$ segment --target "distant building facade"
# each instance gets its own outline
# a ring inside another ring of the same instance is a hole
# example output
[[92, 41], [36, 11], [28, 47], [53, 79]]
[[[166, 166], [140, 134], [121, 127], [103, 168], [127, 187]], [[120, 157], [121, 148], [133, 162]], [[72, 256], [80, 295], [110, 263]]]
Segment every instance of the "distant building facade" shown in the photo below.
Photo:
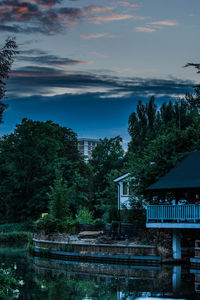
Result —
[[85, 158], [85, 160], [87, 160], [91, 158], [92, 152], [95, 148], [98, 145], [99, 141], [98, 139], [81, 138], [79, 139], [78, 140], [78, 149]]

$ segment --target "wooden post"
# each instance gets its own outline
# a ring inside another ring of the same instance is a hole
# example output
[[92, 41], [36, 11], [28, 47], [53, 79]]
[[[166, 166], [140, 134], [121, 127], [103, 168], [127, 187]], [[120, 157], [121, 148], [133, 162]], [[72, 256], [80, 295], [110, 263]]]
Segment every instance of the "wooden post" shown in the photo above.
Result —
[[172, 247], [173, 253], [173, 258], [177, 260], [180, 260], [181, 258], [181, 239], [180, 230], [176, 229], [174, 229], [173, 232], [173, 243]]

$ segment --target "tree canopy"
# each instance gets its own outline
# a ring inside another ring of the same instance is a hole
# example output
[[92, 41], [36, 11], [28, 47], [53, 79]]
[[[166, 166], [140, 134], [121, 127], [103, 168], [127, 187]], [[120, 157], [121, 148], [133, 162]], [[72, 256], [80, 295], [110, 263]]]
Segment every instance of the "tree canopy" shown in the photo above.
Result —
[[6, 88], [5, 89], [6, 84], [5, 81], [8, 77], [9, 72], [10, 73], [12, 65], [14, 61], [14, 56], [18, 53], [17, 49], [17, 45], [15, 39], [13, 38], [8, 38], [5, 42], [4, 47], [3, 45], [0, 49], [0, 123], [2, 123], [2, 117], [3, 113], [7, 106], [7, 105], [4, 104], [1, 99], [5, 96]]
[[[168, 172], [173, 167], [177, 165], [182, 160], [185, 155], [194, 150], [200, 148], [200, 87], [198, 86], [194, 88], [194, 93], [192, 94], [187, 93], [183, 99], [165, 102], [159, 107], [156, 107], [153, 96], [146, 105], [139, 101], [137, 107], [137, 111], [131, 114], [129, 120], [129, 133], [131, 137], [131, 141], [129, 145], [129, 150], [128, 155], [129, 159], [128, 163], [129, 167], [128, 171], [133, 175], [133, 189], [136, 196], [142, 200], [152, 200], [152, 194], [146, 191], [146, 188]], [[199, 64], [189, 64], [185, 66], [195, 66], [198, 70], [198, 74], [200, 69]]]
[[108, 221], [115, 218], [116, 220], [117, 202], [117, 185], [113, 181], [122, 171], [124, 156], [124, 151], [121, 144], [123, 140], [118, 136], [110, 139], [106, 138], [99, 141], [101, 142], [97, 145], [92, 154], [92, 157], [89, 163], [91, 166], [93, 173], [93, 193], [94, 205], [97, 211], [97, 215], [100, 217], [103, 213], [105, 219]]
[[87, 168], [77, 148], [77, 141], [76, 134], [70, 129], [66, 127], [62, 127], [50, 121], [42, 122], [23, 119], [21, 124], [17, 125], [14, 133], [2, 137], [0, 141], [0, 149], [1, 153], [0, 162], [0, 188], [1, 210], [1, 215], [8, 220], [17, 221], [29, 219], [36, 219], [42, 213], [48, 211], [48, 204], [49, 198], [47, 194], [50, 190], [49, 186], [53, 184], [55, 177], [55, 169], [58, 168], [63, 171], [63, 177], [69, 187], [73, 185], [75, 190], [74, 197], [74, 214], [76, 211], [77, 206], [83, 202], [87, 201]]

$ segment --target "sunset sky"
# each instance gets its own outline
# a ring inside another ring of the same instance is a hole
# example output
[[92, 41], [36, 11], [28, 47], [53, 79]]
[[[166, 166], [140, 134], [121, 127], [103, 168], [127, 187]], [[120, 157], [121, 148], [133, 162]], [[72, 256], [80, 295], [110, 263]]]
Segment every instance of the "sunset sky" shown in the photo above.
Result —
[[138, 99], [148, 100], [151, 95], [155, 95], [158, 105], [164, 100], [183, 96], [196, 83], [200, 81], [200, 76], [195, 69], [182, 67], [189, 62], [200, 63], [200, 0], [143, 0], [139, 1], [123, 0], [62, 0], [6, 0], [0, 2], [0, 33], [2, 46], [7, 36], [15, 36], [19, 47], [20, 53], [15, 59], [12, 72], [7, 83], [7, 102], [9, 106], [4, 115], [4, 122], [1, 126], [1, 134], [12, 132], [16, 123], [20, 123], [23, 117], [44, 121], [49, 120], [71, 128], [81, 137], [89, 137], [100, 138], [121, 135], [126, 143], [129, 137], [127, 131], [128, 117], [135, 109]]

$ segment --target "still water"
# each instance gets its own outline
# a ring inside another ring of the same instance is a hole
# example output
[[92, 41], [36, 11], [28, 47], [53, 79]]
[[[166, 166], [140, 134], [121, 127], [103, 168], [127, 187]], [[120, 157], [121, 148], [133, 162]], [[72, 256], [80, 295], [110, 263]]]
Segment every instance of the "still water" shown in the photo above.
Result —
[[200, 299], [200, 272], [190, 269], [190, 267], [170, 266], [161, 267], [161, 266], [154, 267], [138, 266], [124, 266], [104, 264], [80, 263], [76, 263], [35, 258], [29, 256], [25, 249], [5, 246], [0, 246], [0, 264], [7, 268], [11, 268], [15, 270], [15, 277], [24, 281], [24, 285], [20, 288], [20, 295], [18, 299], [33, 300], [31, 299], [44, 300], [48, 299], [53, 300], [69, 300], [73, 299], [86, 300], [133, 300], [143, 300], [148, 299], [153, 300], [166, 299], [164, 300], [179, 299], [187, 299], [189, 300]]

